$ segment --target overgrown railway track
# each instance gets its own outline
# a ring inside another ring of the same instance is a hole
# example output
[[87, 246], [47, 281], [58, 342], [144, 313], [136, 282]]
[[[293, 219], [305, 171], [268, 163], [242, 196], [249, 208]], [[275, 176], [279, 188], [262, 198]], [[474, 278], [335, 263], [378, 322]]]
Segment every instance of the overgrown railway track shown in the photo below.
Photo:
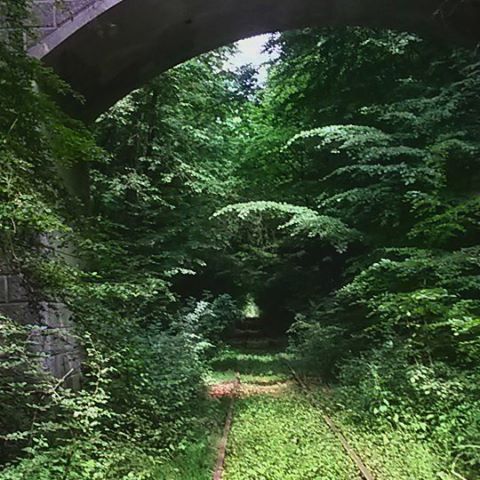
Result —
[[[364, 480], [376, 480], [375, 476], [362, 460], [356, 451], [350, 444], [345, 436], [330, 416], [324, 413], [324, 408], [315, 397], [309, 387], [291, 365], [287, 363], [289, 369], [296, 383], [312, 407], [318, 411], [320, 416], [341, 445], [358, 472], [360, 478]], [[241, 381], [240, 374], [236, 372], [236, 379], [230, 395], [230, 400], [222, 436], [218, 446], [217, 460], [213, 474], [213, 480], [222, 480], [224, 477], [224, 469], [227, 452], [227, 445], [233, 421], [235, 403], [240, 394], [241, 386]]]
[[234, 407], [235, 401], [238, 395], [238, 391], [240, 386], [240, 376], [238, 372], [236, 374], [236, 378], [229, 404], [227, 415], [224, 427], [222, 437], [219, 444], [218, 449], [217, 459], [215, 469], [213, 475], [213, 480], [222, 480], [223, 477], [225, 460], [228, 438], [231, 428], [233, 419]]
[[345, 436], [330, 416], [323, 412], [323, 409], [316, 398], [313, 396], [311, 391], [307, 385], [290, 365], [288, 365], [295, 380], [304, 393], [311, 404], [321, 412], [321, 415], [324, 421], [341, 444], [345, 451], [360, 473], [362, 479], [367, 480], [375, 480], [376, 477], [373, 474], [350, 444]]

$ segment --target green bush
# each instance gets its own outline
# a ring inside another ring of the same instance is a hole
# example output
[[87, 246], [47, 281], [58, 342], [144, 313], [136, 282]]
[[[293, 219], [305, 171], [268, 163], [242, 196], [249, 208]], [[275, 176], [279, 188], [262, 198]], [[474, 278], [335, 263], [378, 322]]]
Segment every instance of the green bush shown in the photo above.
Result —
[[340, 367], [339, 380], [339, 387], [336, 391], [338, 402], [345, 407], [356, 422], [360, 421], [367, 425], [375, 424], [379, 427], [402, 429], [407, 430], [418, 438], [439, 445], [446, 455], [460, 463], [470, 472], [478, 471], [480, 464], [480, 451], [478, 443], [480, 436], [480, 370], [466, 371], [439, 361], [423, 363], [419, 361], [417, 353], [411, 344], [406, 344], [400, 339], [394, 339], [381, 348], [374, 349], [359, 358], [349, 360]]
[[231, 333], [236, 322], [242, 318], [243, 314], [241, 309], [236, 301], [228, 294], [222, 294], [216, 297], [206, 293], [202, 300], [190, 300], [187, 305], [180, 313], [178, 319], [175, 324], [176, 329], [196, 335], [214, 344], [225, 338], [227, 334]]

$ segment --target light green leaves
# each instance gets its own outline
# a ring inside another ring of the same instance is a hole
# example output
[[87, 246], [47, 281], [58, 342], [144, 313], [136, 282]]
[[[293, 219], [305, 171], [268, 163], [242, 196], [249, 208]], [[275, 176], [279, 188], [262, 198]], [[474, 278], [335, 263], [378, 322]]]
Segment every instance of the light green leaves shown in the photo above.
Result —
[[241, 222], [248, 222], [262, 217], [278, 220], [277, 229], [299, 239], [306, 238], [316, 238], [332, 245], [340, 252], [345, 251], [349, 244], [360, 239], [360, 234], [356, 231], [347, 227], [344, 223], [335, 218], [319, 214], [311, 209], [290, 204], [267, 201], [258, 201], [229, 205], [216, 212], [213, 217], [226, 217]]

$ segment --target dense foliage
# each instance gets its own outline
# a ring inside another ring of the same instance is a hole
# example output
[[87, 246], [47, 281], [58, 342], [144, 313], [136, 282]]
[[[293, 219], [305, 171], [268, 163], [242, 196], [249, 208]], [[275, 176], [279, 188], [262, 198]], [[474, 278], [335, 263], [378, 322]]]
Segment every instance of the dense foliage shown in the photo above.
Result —
[[[296, 318], [291, 329], [294, 349], [322, 378], [340, 380], [339, 399], [364, 421], [414, 429], [419, 436], [434, 439], [458, 462], [473, 472], [479, 468], [478, 441], [480, 430], [479, 390], [480, 274], [478, 183], [480, 179], [478, 131], [480, 71], [476, 53], [435, 46], [412, 35], [351, 29], [340, 31], [307, 31], [284, 34], [271, 40], [271, 47], [281, 49], [279, 59], [274, 62], [260, 108], [250, 118], [257, 136], [250, 140], [265, 157], [258, 168], [271, 180], [254, 189], [270, 200], [226, 206], [218, 215], [229, 214], [232, 222], [270, 231], [270, 242], [249, 237], [270, 256], [263, 258], [263, 265], [274, 265], [274, 280], [270, 277], [263, 286], [276, 301], [275, 314]], [[257, 157], [254, 152], [241, 163], [242, 173], [248, 174]], [[285, 135], [274, 142], [265, 132], [273, 129]], [[267, 161], [276, 160], [273, 169]]]
[[[84, 351], [82, 390], [78, 393], [65, 388], [65, 379], [54, 379], [40, 368], [44, 356], [35, 348], [35, 339], [56, 333], [40, 323], [24, 327], [2, 316], [0, 339], [2, 350], [0, 372], [2, 413], [1, 438], [2, 479], [113, 478], [158, 478], [163, 468], [174, 471], [176, 466], [168, 467], [171, 456], [191, 448], [188, 443], [216, 425], [206, 413], [218, 407], [205, 404], [206, 359], [213, 345], [238, 315], [238, 307], [229, 295], [197, 292], [197, 298], [181, 298], [174, 290], [175, 278], [191, 276], [204, 262], [195, 251], [209, 234], [198, 228], [198, 235], [190, 237], [182, 216], [205, 218], [216, 208], [231, 183], [225, 151], [232, 148], [218, 132], [232, 128], [221, 111], [229, 95], [236, 99], [228, 73], [219, 82], [217, 65], [226, 54], [217, 52], [170, 72], [147, 88], [134, 93], [101, 119], [95, 129], [101, 148], [88, 128], [66, 116], [53, 100], [73, 93], [45, 68], [25, 55], [22, 42], [1, 44], [1, 129], [0, 214], [1, 256], [10, 271], [23, 273], [32, 291], [32, 303], [50, 297], [61, 298], [72, 313], [78, 339]], [[85, 191], [67, 190], [73, 177], [83, 174], [87, 162], [92, 182], [89, 202]], [[23, 38], [22, 22], [29, 2], [17, 2], [7, 13]], [[73, 250], [76, 261], [68, 262]], [[201, 160], [211, 154], [210, 163]], [[196, 113], [205, 110], [203, 119]]]
[[[235, 328], [247, 299], [254, 299], [260, 309], [262, 334], [289, 335], [291, 348], [310, 372], [335, 385], [335, 404], [341, 406], [345, 421], [376, 432], [393, 432], [392, 438], [426, 442], [425, 451], [439, 450], [445, 461], [438, 469], [473, 478], [480, 465], [478, 438], [480, 434], [480, 204], [478, 194], [480, 175], [480, 67], [478, 53], [437, 44], [410, 34], [354, 28], [339, 30], [308, 30], [272, 35], [267, 48], [278, 53], [271, 62], [266, 85], [257, 85], [254, 68], [246, 66], [233, 73], [224, 67], [232, 48], [206, 54], [166, 73], [121, 101], [88, 128], [64, 114], [54, 100], [74, 94], [48, 70], [25, 56], [19, 36], [0, 46], [0, 258], [29, 281], [33, 300], [59, 296], [72, 313], [84, 354], [82, 388], [74, 392], [42, 370], [31, 339], [46, 333], [40, 325], [23, 326], [3, 316], [0, 323], [1, 480], [158, 479], [180, 471], [171, 460], [178, 455], [209, 458], [205, 432], [214, 430], [220, 406], [204, 399], [212, 352]], [[13, 2], [6, 18], [20, 34], [28, 2]], [[267, 427], [270, 408], [291, 419], [292, 404], [289, 399], [275, 406], [265, 401], [262, 419]], [[89, 192], [71, 188], [73, 179], [89, 169]], [[299, 405], [303, 426], [311, 428], [310, 413]], [[240, 447], [251, 432], [236, 431]], [[74, 253], [75, 262], [65, 260], [65, 251]], [[244, 415], [252, 415], [247, 400]], [[204, 443], [191, 447], [199, 436]]]

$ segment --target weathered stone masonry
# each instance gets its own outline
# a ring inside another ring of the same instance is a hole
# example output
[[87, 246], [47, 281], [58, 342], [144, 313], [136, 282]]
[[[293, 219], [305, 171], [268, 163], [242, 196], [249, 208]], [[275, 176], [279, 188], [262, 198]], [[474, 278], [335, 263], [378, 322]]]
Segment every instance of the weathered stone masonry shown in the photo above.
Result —
[[40, 367], [59, 378], [65, 377], [65, 385], [74, 388], [78, 388], [80, 384], [80, 369], [82, 352], [73, 332], [73, 327], [70, 317], [70, 313], [64, 304], [52, 301], [38, 301], [26, 287], [25, 279], [19, 274], [13, 273], [4, 263], [0, 268], [0, 314], [10, 318], [18, 323], [32, 327], [31, 339], [32, 351], [38, 353]]
[[[30, 17], [27, 22], [29, 27], [29, 36], [25, 35], [25, 44], [27, 48], [31, 47], [37, 44], [64, 25], [68, 23], [72, 23], [76, 16], [80, 14], [84, 10], [98, 3], [98, 0], [33, 0], [32, 5], [32, 11]], [[0, 18], [0, 28], [7, 37], [8, 29], [3, 25]], [[4, 2], [8, 2], [10, 0], [0, 0], [0, 4]]]
[[35, 40], [29, 43], [29, 54], [44, 61], [85, 98], [85, 102], [70, 111], [90, 121], [128, 93], [160, 73], [201, 53], [255, 34], [306, 27], [355, 25], [399, 29], [433, 36], [442, 41], [474, 44], [480, 41], [480, 0], [56, 0], [34, 0], [34, 26]]
[[34, 35], [33, 43], [41, 42], [43, 38], [52, 33], [67, 22], [72, 22], [77, 15], [87, 8], [95, 4], [97, 0], [35, 0], [33, 4], [32, 21], [31, 19]]

